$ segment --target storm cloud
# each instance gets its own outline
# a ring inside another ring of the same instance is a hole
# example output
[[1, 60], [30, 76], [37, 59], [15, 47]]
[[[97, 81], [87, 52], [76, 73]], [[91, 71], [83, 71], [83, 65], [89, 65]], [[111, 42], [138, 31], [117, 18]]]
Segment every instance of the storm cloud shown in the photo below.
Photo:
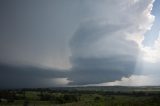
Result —
[[75, 0], [62, 1], [56, 0], [52, 1], [48, 0], [35, 0], [34, 2], [31, 0], [25, 1], [15, 0], [16, 2], [9, 0], [5, 1], [1, 0], [1, 12], [0, 21], [2, 22], [0, 32], [0, 78], [1, 88], [43, 87], [83, 85], [117, 81], [123, 78], [127, 78], [135, 73], [137, 62], [144, 51], [142, 49], [142, 42], [144, 38], [144, 34], [150, 29], [154, 20], [154, 17], [151, 13], [154, 0]]
[[[49, 69], [41, 68], [30, 66], [16, 66], [4, 64], [0, 64], [0, 73], [1, 71], [0, 78], [0, 82], [1, 84], [0, 88], [22, 88], [45, 87], [61, 86], [61, 83], [58, 83], [59, 81], [67, 76], [67, 73], [62, 70], [54, 69]], [[65, 85], [66, 84], [62, 82], [62, 84], [63, 84]], [[57, 79], [58, 77], [58, 81]]]
[[117, 31], [121, 29], [119, 28], [116, 29], [117, 26], [108, 25], [101, 28], [97, 27], [98, 25], [93, 26], [95, 27], [94, 29], [92, 25], [85, 29], [88, 25], [87, 24], [83, 27], [80, 27], [80, 28], [71, 41], [72, 53], [71, 62], [73, 67], [72, 68], [73, 73], [71, 73], [71, 80], [73, 80], [73, 83], [78, 84], [98, 83], [106, 81], [112, 81], [120, 78], [124, 76], [128, 76], [132, 74], [134, 72], [134, 68], [136, 63], [136, 59], [139, 51], [137, 43], [133, 41], [129, 40], [127, 40], [123, 34], [119, 35], [120, 33], [116, 34], [116, 30]]
[[139, 47], [138, 41], [133, 40], [132, 37], [135, 37], [137, 34], [140, 38], [144, 38], [143, 37], [144, 32], [146, 32], [153, 20], [153, 18], [150, 14], [150, 9], [152, 1], [148, 0], [146, 3], [146, 0], [134, 1], [127, 0], [121, 1], [116, 0], [110, 1], [103, 1], [96, 2], [98, 1], [91, 1], [85, 4], [96, 6], [96, 11], [95, 8], [90, 7], [90, 12], [94, 12], [93, 16], [88, 19], [81, 24], [78, 29], [75, 33], [70, 42], [71, 48], [72, 58], [71, 56], [72, 69], [73, 73], [71, 75], [70, 80], [73, 80], [72, 84], [91, 84], [110, 81], [119, 80], [123, 77], [127, 77], [133, 74], [135, 70], [135, 64], [137, 63], [137, 59], [140, 52], [141, 51]]

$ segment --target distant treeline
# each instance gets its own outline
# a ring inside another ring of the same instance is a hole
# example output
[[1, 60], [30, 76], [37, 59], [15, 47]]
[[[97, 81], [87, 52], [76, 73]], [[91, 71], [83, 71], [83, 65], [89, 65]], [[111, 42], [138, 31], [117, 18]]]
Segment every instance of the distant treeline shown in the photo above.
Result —
[[97, 90], [94, 88], [95, 90], [88, 88], [82, 89], [84, 88], [51, 88], [53, 89], [48, 88], [42, 89], [44, 88], [38, 88], [36, 89], [16, 89], [4, 90], [0, 90], [0, 106], [48, 106], [52, 106], [56, 104], [62, 105], [65, 104], [65, 106], [73, 106], [78, 104], [80, 106], [143, 106], [160, 106], [160, 91], [156, 91], [150, 90], [152, 91], [146, 90], [139, 91], [137, 90], [133, 91], [125, 90], [127, 91], [121, 90], [112, 90], [114, 91], [108, 90], [110, 91], [102, 90]]

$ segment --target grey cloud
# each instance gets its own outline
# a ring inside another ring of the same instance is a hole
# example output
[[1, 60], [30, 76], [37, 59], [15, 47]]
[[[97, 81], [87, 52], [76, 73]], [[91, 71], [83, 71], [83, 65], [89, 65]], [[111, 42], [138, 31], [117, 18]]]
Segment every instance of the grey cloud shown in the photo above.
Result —
[[[146, 30], [150, 25], [152, 21], [151, 17], [145, 14], [144, 11], [149, 12], [148, 10], [149, 5], [153, 2], [148, 0], [146, 3], [142, 3], [146, 1], [144, 0], [136, 2], [127, 0], [121, 2], [117, 0], [109, 1], [103, 1], [103, 0], [99, 2], [93, 1], [87, 2], [91, 12], [95, 13], [88, 19], [82, 22], [77, 30], [73, 36], [70, 42], [72, 56], [71, 57], [72, 69], [69, 79], [73, 81], [72, 84], [92, 84], [105, 82], [117, 80], [121, 79], [123, 77], [127, 77], [131, 75], [135, 72], [135, 68], [140, 51], [139, 44], [134, 40], [130, 40], [126, 38], [138, 35], [143, 35]], [[96, 7], [92, 9], [91, 4]]]
[[[68, 78], [73, 81], [71, 84], [92, 84], [99, 83], [107, 81], [112, 81], [117, 80], [123, 77], [124, 76], [129, 76], [133, 74], [136, 62], [136, 59], [139, 51], [137, 43], [133, 41], [128, 40], [124, 37], [127, 37], [121, 33], [119, 31], [126, 27], [111, 25], [110, 24], [99, 26], [100, 21], [99, 23], [99, 21], [94, 23], [87, 22], [87, 23], [79, 27], [78, 31], [75, 34], [72, 39], [70, 44], [71, 46], [72, 54], [71, 59], [72, 67], [70, 75]], [[115, 33], [118, 32], [118, 35]]]
[[74, 63], [74, 67], [73, 67], [69, 77], [69, 80], [72, 80], [71, 84], [81, 85], [86, 84], [92, 84], [104, 82], [109, 81], [113, 81], [121, 78], [124, 76], [129, 76], [134, 73], [135, 65], [136, 58], [134, 58], [129, 56], [125, 56], [119, 55], [121, 56], [114, 56], [113, 54], [113, 57], [105, 58], [97, 58], [93, 57], [89, 58], [74, 58], [72, 62]]
[[0, 84], [1, 82], [0, 88], [23, 88], [40, 87], [46, 87], [59, 86], [51, 80], [55, 78], [62, 78], [66, 77], [67, 73], [62, 70], [54, 69], [50, 69], [40, 68], [28, 66], [16, 66], [5, 64], [0, 64]]
[[[2, 15], [0, 16], [2, 24], [0, 30], [0, 47], [1, 53], [0, 58], [0, 62], [17, 65], [29, 65], [31, 64], [36, 67], [25, 66], [14, 66], [3, 64], [0, 65], [0, 79], [1, 87], [38, 87], [57, 86], [59, 85], [50, 79], [59, 78], [67, 78], [74, 82], [70, 82], [71, 85], [76, 85], [102, 83], [108, 81], [114, 81], [131, 75], [134, 73], [138, 55], [139, 49], [137, 42], [127, 39], [127, 36], [143, 35], [146, 30], [151, 23], [150, 19], [151, 17], [144, 13], [148, 6], [153, 0], [140, 0], [136, 3], [132, 0], [125, 0], [121, 1], [117, 0], [68, 0], [69, 1], [63, 0], [45, 0], [47, 1], [39, 0], [29, 0], [25, 1], [15, 0], [16, 1], [9, 0], [6, 2], [1, 0], [0, 7]], [[37, 67], [51, 67], [66, 68], [70, 67], [69, 62], [69, 57], [72, 69], [63, 70], [39, 68]]]

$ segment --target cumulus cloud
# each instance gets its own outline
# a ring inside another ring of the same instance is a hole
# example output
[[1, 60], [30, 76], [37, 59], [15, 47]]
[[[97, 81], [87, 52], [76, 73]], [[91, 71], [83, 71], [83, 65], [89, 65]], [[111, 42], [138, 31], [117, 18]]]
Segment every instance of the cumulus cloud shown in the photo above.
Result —
[[146, 46], [142, 48], [143, 54], [142, 53], [143, 57], [143, 60], [151, 63], [157, 63], [158, 62], [159, 64], [160, 60], [159, 62], [160, 58], [160, 34], [157, 39], [155, 41], [153, 45], [153, 46], [150, 47]]
[[93, 1], [90, 0], [85, 2], [86, 6], [89, 8], [87, 12], [92, 13], [89, 17], [82, 22], [77, 30], [73, 36], [70, 43], [72, 56], [71, 57], [72, 68], [72, 72], [69, 77], [70, 80], [73, 80], [72, 84], [90, 84], [103, 82], [108, 81], [120, 80], [122, 77], [126, 77], [132, 75], [135, 70], [135, 65], [140, 52], [141, 52], [141, 43], [144, 37], [144, 33], [149, 30], [153, 22], [154, 18], [151, 14], [152, 5], [153, 1], [151, 0], [135, 0], [137, 1], [125, 0], [121, 1], [117, 0], [112, 0], [108, 1], [108, 0]]

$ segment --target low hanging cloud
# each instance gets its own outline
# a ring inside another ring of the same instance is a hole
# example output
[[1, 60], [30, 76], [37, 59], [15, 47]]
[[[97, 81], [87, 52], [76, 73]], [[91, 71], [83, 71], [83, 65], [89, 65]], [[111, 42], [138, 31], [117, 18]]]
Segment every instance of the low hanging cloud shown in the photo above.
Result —
[[88, 86], [154, 86], [152, 85], [157, 86], [159, 86], [159, 83], [158, 83], [160, 79], [159, 76], [155, 75], [132, 75], [129, 77], [122, 77], [121, 80], [117, 80], [112, 82], [101, 83], [99, 84], [95, 84], [85, 85]]
[[27, 88], [47, 87], [60, 86], [64, 86], [69, 83], [69, 79], [68, 81], [67, 78], [64, 78], [68, 75], [67, 74], [66, 72], [62, 72], [65, 70], [51, 69], [40, 68], [29, 66], [16, 66], [4, 64], [0, 64], [0, 72], [1, 70], [0, 78], [0, 82], [1, 84], [0, 88]]

